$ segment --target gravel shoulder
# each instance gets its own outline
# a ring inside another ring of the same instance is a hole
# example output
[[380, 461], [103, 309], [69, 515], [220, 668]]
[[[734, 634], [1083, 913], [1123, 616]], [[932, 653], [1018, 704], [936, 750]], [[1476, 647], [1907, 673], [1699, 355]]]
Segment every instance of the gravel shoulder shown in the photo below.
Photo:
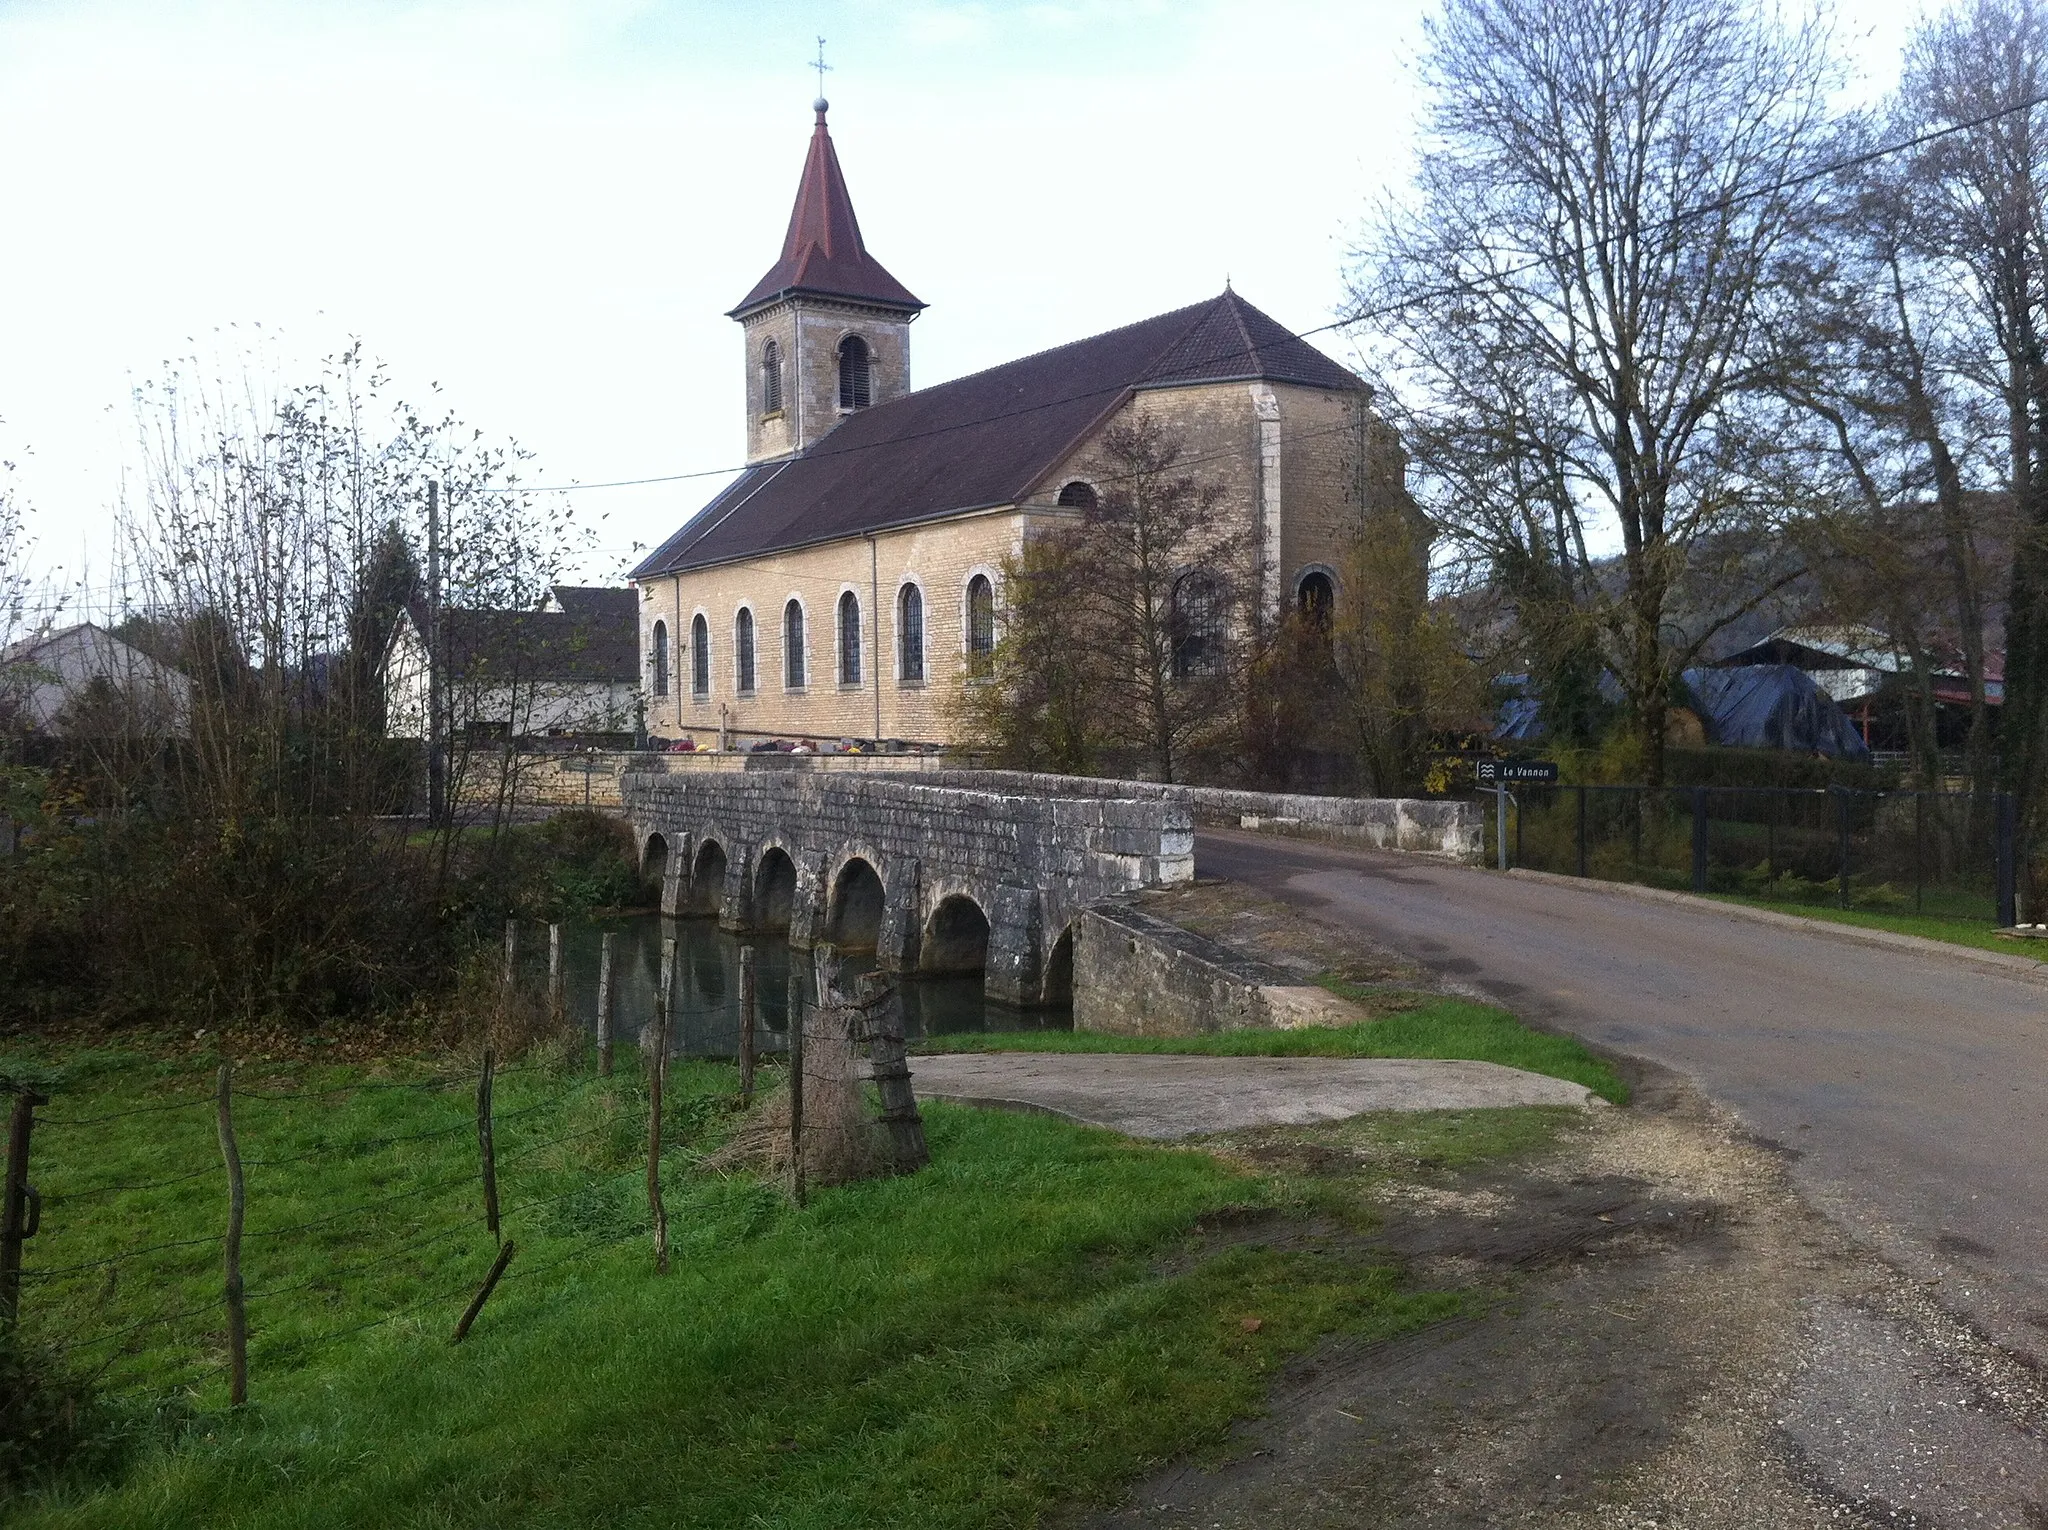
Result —
[[[1436, 881], [1399, 862], [1347, 880], [1349, 855], [1293, 845], [1272, 878], [1188, 889], [1168, 916], [1313, 970], [1384, 988], [1390, 1009], [1416, 990], [1465, 991], [1606, 1047], [1635, 1087], [1630, 1108], [1558, 1111], [1548, 1147], [1472, 1164], [1376, 1161], [1374, 1117], [1232, 1130], [1186, 1141], [1316, 1186], [1329, 1212], [1209, 1229], [1184, 1258], [1232, 1243], [1302, 1244], [1404, 1269], [1416, 1284], [1468, 1292], [1463, 1317], [1385, 1344], [1334, 1337], [1287, 1368], [1259, 1416], [1204, 1456], [1164, 1463], [1115, 1507], [1073, 1512], [1063, 1527], [1495, 1527], [1993, 1526], [2048, 1530], [2048, 1389], [2032, 1345], [2012, 1338], [2048, 1325], [2006, 1297], [1986, 1309], [1968, 1299], [1986, 1267], [2012, 1267], [2015, 1256], [1953, 1230], [1968, 1217], [2003, 1214], [1951, 1189], [1936, 1225], [1912, 1239], [1881, 1200], [1930, 1190], [1924, 1171], [1900, 1187], [1869, 1184], [1883, 1164], [1840, 1145], [1760, 1128], [1751, 1100], [1711, 1099], [1712, 1070], [1683, 1069], [1686, 1045], [1769, 1043], [1741, 1074], [1764, 1093], [1852, 1138], [1872, 1102], [1845, 1078], [1933, 1060], [1923, 1036], [1898, 1060], [1885, 1026], [1865, 1035], [1830, 1015], [1803, 1033], [1777, 1013], [1716, 1031], [1753, 987], [1780, 981], [1793, 958], [1776, 949], [1745, 969], [1742, 937], [1799, 938], [1724, 920], [1699, 965], [1673, 978], [1688, 949], [1603, 950], [1609, 932], [1573, 903], [1552, 902], [1534, 945], [1556, 955], [1566, 979], [1546, 988], [1475, 956], [1502, 910], [1482, 904], [1453, 920]], [[1941, 1145], [1942, 1111], [1958, 1109], [1948, 1076], [1918, 1130], [1924, 1161], [1974, 1153], [2015, 1101]], [[2034, 1025], [1995, 1007], [1977, 1033], [1967, 1012], [1949, 1017], [1944, 1039], [1967, 1054]], [[1983, 969], [1922, 970], [1896, 989], [1912, 1005], [1929, 989], [1965, 1007]], [[1693, 1008], [1692, 1030], [1663, 1056], [1660, 1004]], [[1480, 878], [1526, 899], [1551, 890]], [[1836, 977], [1825, 961], [1809, 974], [1817, 993]], [[2036, 1062], [2013, 1091], [2034, 1090], [2043, 1070]]]
[[1371, 1119], [1305, 1128], [1266, 1128], [1207, 1139], [1209, 1148], [1266, 1171], [1304, 1175], [1356, 1196], [1360, 1219], [1282, 1221], [1214, 1230], [1209, 1241], [1303, 1243], [1405, 1268], [1416, 1283], [1468, 1291], [1467, 1315], [1385, 1344], [1333, 1338], [1289, 1367], [1273, 1388], [1265, 1416], [1244, 1423], [1210, 1456], [1165, 1463], [1115, 1508], [1074, 1514], [1067, 1530], [1220, 1527], [1552, 1527], [2033, 1526], [2048, 1524], [2041, 1379], [1927, 1300], [1922, 1290], [1805, 1206], [1785, 1175], [1782, 1157], [1689, 1090], [1674, 1087], [1631, 1109], [1571, 1113], [1548, 1149], [1462, 1171], [1411, 1163], [1397, 1176], [1361, 1175]]

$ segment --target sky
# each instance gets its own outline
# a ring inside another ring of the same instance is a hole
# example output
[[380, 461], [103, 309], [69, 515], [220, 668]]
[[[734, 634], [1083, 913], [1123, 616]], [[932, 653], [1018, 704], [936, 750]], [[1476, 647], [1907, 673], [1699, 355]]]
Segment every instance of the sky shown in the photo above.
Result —
[[[403, 396], [439, 398], [474, 426], [533, 450], [537, 482], [586, 484], [734, 468], [744, 456], [741, 331], [723, 316], [778, 255], [810, 132], [817, 36], [824, 35], [831, 127], [869, 250], [929, 306], [912, 331], [913, 384], [924, 386], [1213, 295], [1229, 282], [1290, 329], [1326, 324], [1342, 305], [1346, 253], [1369, 210], [1407, 181], [1426, 0], [753, 0], [0, 0], [0, 459], [13, 459], [39, 569], [81, 586], [87, 610], [106, 594], [118, 503], [134, 462], [132, 390], [178, 358], [288, 382], [354, 339], [386, 364]], [[609, 580], [683, 523], [722, 479], [576, 493], [599, 547], [579, 576]], [[1888, 82], [1916, 0], [1870, 0], [1838, 24], [1867, 89]]]

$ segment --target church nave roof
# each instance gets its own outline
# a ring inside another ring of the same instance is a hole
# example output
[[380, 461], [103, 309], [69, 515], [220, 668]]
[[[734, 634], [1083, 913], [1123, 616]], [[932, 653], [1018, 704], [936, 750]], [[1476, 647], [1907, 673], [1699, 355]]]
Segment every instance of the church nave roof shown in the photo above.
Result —
[[1215, 298], [941, 384], [848, 415], [831, 433], [800, 456], [750, 467], [632, 572], [639, 579], [724, 563], [976, 510], [1018, 503], [1116, 409], [1142, 390], [1261, 379], [1340, 391], [1363, 391], [1365, 383], [1231, 290]]

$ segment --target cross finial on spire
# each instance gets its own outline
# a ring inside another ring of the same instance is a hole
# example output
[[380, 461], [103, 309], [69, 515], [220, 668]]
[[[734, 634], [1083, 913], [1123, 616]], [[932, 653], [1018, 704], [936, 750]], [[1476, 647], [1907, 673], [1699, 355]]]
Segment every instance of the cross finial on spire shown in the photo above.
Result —
[[833, 67], [826, 63], [824, 51], [826, 39], [823, 35], [817, 37], [818, 54], [816, 59], [811, 65], [818, 73], [818, 94], [813, 108], [821, 114], [828, 108], [824, 92], [824, 75]]

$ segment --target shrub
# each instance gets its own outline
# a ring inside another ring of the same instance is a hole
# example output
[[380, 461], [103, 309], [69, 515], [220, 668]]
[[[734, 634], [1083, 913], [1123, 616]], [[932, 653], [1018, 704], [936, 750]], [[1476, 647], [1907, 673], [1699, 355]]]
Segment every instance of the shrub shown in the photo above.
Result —
[[110, 1421], [89, 1382], [64, 1370], [50, 1351], [26, 1342], [10, 1330], [0, 1330], [0, 1495], [7, 1495], [85, 1464], [112, 1448]]

